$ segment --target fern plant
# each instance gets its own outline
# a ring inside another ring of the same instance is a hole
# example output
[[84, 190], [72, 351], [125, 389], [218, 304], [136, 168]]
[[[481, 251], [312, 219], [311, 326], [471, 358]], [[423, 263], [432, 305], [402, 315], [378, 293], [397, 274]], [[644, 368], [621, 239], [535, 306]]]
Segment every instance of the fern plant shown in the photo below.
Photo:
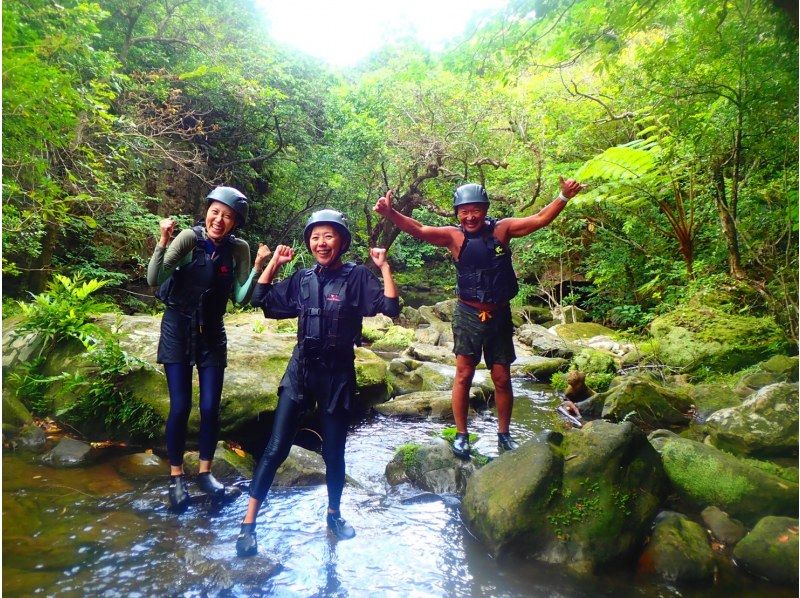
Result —
[[95, 299], [91, 295], [106, 285], [106, 281], [93, 279], [85, 281], [80, 274], [72, 278], [57, 274], [45, 292], [34, 296], [31, 303], [18, 302], [23, 316], [23, 321], [17, 329], [17, 334], [35, 330], [43, 336], [43, 342], [40, 354], [62, 340], [68, 338], [74, 338], [81, 342], [85, 348], [90, 349], [102, 334], [100, 328], [91, 321], [92, 315], [113, 310], [112, 304]]

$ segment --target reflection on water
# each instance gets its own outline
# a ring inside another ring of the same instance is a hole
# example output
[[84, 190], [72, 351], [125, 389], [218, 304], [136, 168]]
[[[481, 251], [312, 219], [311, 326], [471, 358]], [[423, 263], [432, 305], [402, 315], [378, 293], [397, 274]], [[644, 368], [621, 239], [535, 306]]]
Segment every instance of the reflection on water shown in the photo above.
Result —
[[[108, 464], [74, 470], [52, 469], [16, 456], [3, 456], [3, 595], [114, 596], [589, 596], [681, 596], [677, 589], [649, 584], [618, 574], [588, 581], [571, 578], [564, 569], [528, 562], [492, 560], [461, 524], [457, 497], [440, 497], [405, 486], [391, 488], [385, 483], [384, 470], [399, 445], [412, 441], [423, 441], [443, 428], [442, 422], [402, 421], [378, 416], [356, 423], [347, 441], [347, 473], [361, 485], [346, 487], [342, 504], [343, 515], [356, 527], [357, 537], [338, 543], [327, 533], [324, 519], [327, 503], [325, 487], [272, 490], [258, 523], [259, 555], [249, 559], [237, 559], [234, 544], [247, 501], [246, 494], [220, 509], [200, 500], [180, 516], [171, 515], [165, 508], [166, 478], [148, 482], [128, 482]], [[553, 425], [558, 400], [547, 387], [514, 380], [516, 400], [511, 432], [522, 441]], [[474, 446], [486, 455], [496, 455], [496, 419], [488, 412], [471, 422], [471, 428], [481, 436]], [[776, 595], [772, 588], [741, 579], [753, 589], [751, 595]], [[719, 597], [731, 592], [719, 587], [706, 592]]]

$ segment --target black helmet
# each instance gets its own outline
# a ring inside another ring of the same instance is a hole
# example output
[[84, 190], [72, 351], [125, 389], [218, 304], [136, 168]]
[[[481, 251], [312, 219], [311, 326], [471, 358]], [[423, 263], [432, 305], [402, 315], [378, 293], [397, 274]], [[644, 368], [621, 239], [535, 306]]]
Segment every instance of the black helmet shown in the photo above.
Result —
[[248, 216], [248, 205], [246, 196], [236, 189], [232, 187], [218, 186], [211, 191], [206, 197], [206, 206], [208, 207], [212, 201], [217, 201], [224, 204], [234, 210], [237, 216], [237, 226], [241, 226], [245, 224]]
[[457, 213], [457, 209], [460, 205], [475, 203], [486, 204], [488, 209], [489, 200], [488, 195], [483, 186], [472, 183], [468, 183], [457, 188], [453, 196], [453, 208], [455, 213]]
[[313, 227], [319, 224], [329, 224], [334, 226], [340, 233], [343, 239], [340, 255], [348, 250], [351, 242], [351, 234], [348, 228], [345, 216], [341, 212], [331, 209], [323, 209], [312, 213], [307, 222], [304, 231], [304, 238], [306, 246], [310, 252], [310, 244], [309, 240]]

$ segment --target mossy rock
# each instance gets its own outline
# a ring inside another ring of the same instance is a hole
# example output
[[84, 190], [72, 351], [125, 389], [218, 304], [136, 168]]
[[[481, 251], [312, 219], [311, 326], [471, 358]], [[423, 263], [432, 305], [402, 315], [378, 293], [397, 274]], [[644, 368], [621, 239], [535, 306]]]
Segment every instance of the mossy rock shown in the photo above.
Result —
[[784, 354], [788, 348], [784, 333], [771, 318], [734, 315], [706, 306], [690, 307], [679, 309], [654, 319], [650, 326], [651, 333], [658, 342], [658, 358], [667, 365], [684, 368], [690, 371], [703, 367], [719, 372], [731, 372], [740, 370], [777, 354]]
[[673, 487], [682, 498], [702, 508], [714, 505], [746, 523], [752, 523], [766, 515], [787, 515], [796, 516], [798, 504], [798, 485], [760, 470], [734, 456], [702, 443], [680, 437], [666, 430], [657, 430], [648, 437], [661, 456], [664, 467]]
[[386, 467], [386, 478], [390, 485], [397, 485], [401, 483], [409, 483], [418, 488], [437, 494], [463, 494], [469, 479], [476, 470], [475, 460], [464, 461], [455, 457], [447, 441], [439, 438], [422, 444], [414, 443], [405, 444], [398, 448], [392, 460]]
[[741, 404], [742, 400], [734, 391], [730, 386], [722, 383], [707, 383], [709, 384], [688, 385], [687, 390], [692, 401], [696, 407], [699, 419], [703, 421], [711, 414], [720, 409], [737, 406]]
[[582, 348], [574, 357], [572, 363], [574, 368], [587, 374], [594, 373], [613, 373], [617, 371], [617, 366], [614, 356], [610, 354], [600, 350], [588, 348]]
[[382, 338], [373, 343], [372, 348], [375, 351], [400, 351], [406, 348], [413, 342], [415, 337], [414, 330], [398, 326], [391, 326]]
[[737, 563], [757, 576], [778, 583], [797, 588], [798, 580], [798, 518], [768, 516], [760, 520], [749, 534], [736, 545], [733, 553]]
[[639, 571], [654, 574], [669, 582], [676, 583], [707, 582], [713, 578], [715, 570], [715, 560], [714, 553], [709, 544], [705, 530], [697, 523], [678, 513], [666, 511], [659, 514], [649, 542], [639, 560]]
[[629, 419], [646, 428], [661, 427], [686, 424], [691, 420], [690, 411], [692, 404], [688, 394], [681, 390], [662, 387], [645, 378], [631, 377], [623, 380], [605, 393], [602, 417], [614, 421]]
[[[229, 483], [243, 479], [251, 478], [255, 467], [254, 458], [240, 449], [235, 449], [224, 441], [219, 441], [215, 449], [212, 467], [213, 474], [222, 481]], [[198, 475], [199, 461], [199, 453], [195, 451], [184, 453], [184, 467], [187, 473], [194, 476]]]
[[566, 371], [569, 366], [569, 361], [562, 358], [554, 357], [550, 358], [534, 356], [525, 360], [525, 362], [518, 366], [512, 366], [512, 370], [521, 374], [532, 377], [539, 381], [544, 382], [550, 381], [555, 373]]
[[355, 366], [357, 393], [356, 392], [357, 410], [364, 411], [374, 405], [387, 401], [389, 397], [388, 368], [386, 362], [369, 349], [358, 346], [355, 350]]
[[3, 432], [5, 433], [9, 431], [13, 433], [25, 425], [31, 423], [33, 419], [31, 414], [22, 402], [15, 396], [10, 393], [3, 393], [2, 402]]
[[800, 357], [796, 356], [776, 355], [760, 364], [761, 369], [768, 372], [785, 375], [788, 382], [798, 382], [798, 371], [800, 363]]

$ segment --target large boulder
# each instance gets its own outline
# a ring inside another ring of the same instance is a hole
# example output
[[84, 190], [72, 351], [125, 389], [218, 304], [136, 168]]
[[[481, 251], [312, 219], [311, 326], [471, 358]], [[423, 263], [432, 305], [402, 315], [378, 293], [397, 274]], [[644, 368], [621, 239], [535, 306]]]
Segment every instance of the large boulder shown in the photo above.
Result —
[[763, 387], [740, 405], [720, 410], [708, 417], [705, 423], [706, 430], [709, 434], [711, 443], [716, 447], [739, 454], [748, 455], [791, 455], [797, 453], [798, 443], [798, 384], [785, 382]]
[[553, 326], [551, 330], [558, 336], [563, 339], [569, 341], [586, 341], [593, 338], [602, 337], [609, 339], [614, 335], [614, 331], [607, 327], [596, 323], [579, 321], [579, 322], [560, 324]]
[[709, 415], [721, 409], [737, 406], [741, 404], [742, 400], [731, 387], [721, 382], [715, 383], [706, 383], [694, 385], [686, 385], [686, 391], [688, 392], [692, 402], [695, 406], [697, 419], [701, 422], [705, 421]]
[[798, 518], [768, 516], [760, 520], [749, 534], [735, 546], [734, 555], [737, 563], [754, 574], [773, 582], [797, 587], [798, 581]]
[[613, 355], [604, 351], [590, 348], [582, 348], [573, 358], [573, 364], [575, 369], [588, 374], [595, 373], [613, 373], [617, 371], [616, 363]]
[[436, 346], [419, 343], [413, 343], [404, 351], [402, 355], [424, 362], [433, 362], [450, 365], [453, 365], [455, 360], [452, 350], [442, 346]]
[[538, 381], [543, 382], [549, 382], [555, 372], [562, 372], [568, 370], [569, 362], [565, 359], [554, 357], [547, 357], [533, 356], [525, 359], [522, 363], [516, 364], [511, 366], [512, 375], [522, 375], [534, 378]]
[[413, 341], [415, 337], [414, 330], [400, 326], [391, 326], [381, 338], [373, 343], [371, 348], [376, 351], [391, 352], [398, 352], [408, 347]]
[[658, 347], [657, 355], [664, 364], [693, 370], [703, 366], [715, 371], [730, 372], [741, 370], [773, 355], [785, 353], [788, 348], [783, 332], [773, 320], [767, 317], [756, 317], [730, 314], [709, 306], [687, 306], [654, 319], [649, 327]]
[[453, 455], [449, 442], [438, 438], [424, 444], [407, 444], [398, 448], [393, 459], [386, 465], [386, 477], [390, 485], [397, 485], [401, 483], [409, 483], [416, 487], [438, 494], [450, 493], [462, 495], [465, 491], [467, 481], [477, 468], [472, 460], [466, 461], [457, 458]]
[[586, 572], [596, 570], [598, 566], [632, 556], [639, 547], [666, 492], [667, 484], [658, 456], [639, 429], [630, 423], [614, 424], [600, 420], [587, 423], [582, 429], [568, 432], [563, 438], [554, 433], [525, 443], [515, 451], [503, 454], [470, 477], [462, 505], [462, 516], [470, 531], [485, 544], [492, 554], [514, 552], [552, 563], [563, 563], [578, 571]]
[[632, 376], [624, 378], [605, 393], [602, 414], [602, 418], [614, 421], [631, 420], [644, 427], [651, 428], [687, 424], [690, 420], [691, 400], [687, 394], [681, 390], [662, 387], [647, 378]]
[[713, 578], [715, 570], [715, 558], [704, 529], [699, 525], [680, 513], [666, 511], [659, 514], [649, 542], [639, 559], [639, 571], [657, 575], [669, 582], [675, 583], [700, 582], [709, 581]]
[[15, 434], [19, 429], [33, 421], [31, 413], [13, 393], [4, 391], [2, 399], [2, 428], [4, 434]]
[[754, 523], [758, 518], [768, 515], [787, 515], [796, 516], [798, 504], [798, 484], [759, 469], [733, 456], [711, 446], [679, 436], [667, 430], [656, 430], [649, 437], [651, 443], [661, 456], [664, 468], [673, 487], [681, 498], [695, 504], [700, 508], [713, 505], [746, 523]]
[[[237, 433], [259, 417], [275, 411], [278, 387], [296, 342], [296, 333], [282, 331], [282, 321], [268, 320], [254, 310], [226, 315], [225, 322], [228, 341], [228, 359], [220, 409], [220, 428], [223, 436]], [[98, 317], [98, 323], [109, 330], [114, 330], [123, 350], [143, 361], [143, 365], [136, 366], [121, 379], [119, 387], [136, 401], [149, 407], [157, 416], [152, 430], [148, 430], [155, 439], [163, 438], [164, 426], [169, 410], [169, 398], [163, 368], [155, 362], [160, 331], [160, 316], [143, 315], [125, 316], [106, 314]], [[357, 408], [366, 411], [371, 405], [389, 399], [386, 363], [367, 348], [356, 348]], [[47, 354], [40, 372], [46, 376], [55, 376], [63, 372], [78, 373], [91, 377], [96, 367], [79, 342], [71, 341], [60, 344]], [[44, 398], [52, 399], [55, 410], [66, 410], [78, 395], [66, 392], [63, 383], [57, 382], [48, 387]], [[195, 408], [191, 412], [188, 429], [190, 436], [199, 430], [199, 410]], [[195, 375], [193, 385], [194, 400], [196, 404], [199, 391]], [[84, 426], [89, 427], [93, 422], [85, 421]]]

